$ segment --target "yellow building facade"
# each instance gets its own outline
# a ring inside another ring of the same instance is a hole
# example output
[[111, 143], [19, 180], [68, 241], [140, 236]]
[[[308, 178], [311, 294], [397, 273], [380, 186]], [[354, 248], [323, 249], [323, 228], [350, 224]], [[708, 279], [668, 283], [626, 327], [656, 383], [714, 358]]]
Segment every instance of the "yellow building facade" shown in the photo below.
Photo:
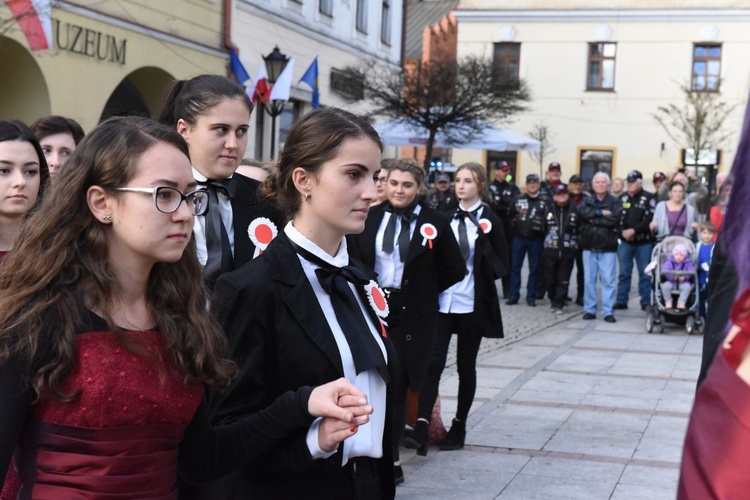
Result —
[[214, 0], [116, 0], [52, 1], [52, 47], [33, 52], [19, 24], [5, 5], [0, 6], [1, 31], [0, 36], [0, 65], [6, 69], [5, 77], [0, 80], [0, 119], [16, 119], [30, 123], [40, 116], [57, 114], [76, 119], [87, 132], [105, 117], [127, 113], [157, 117], [161, 109], [166, 88], [172, 80], [189, 78], [204, 73], [227, 74], [228, 55], [224, 47], [223, 2]]

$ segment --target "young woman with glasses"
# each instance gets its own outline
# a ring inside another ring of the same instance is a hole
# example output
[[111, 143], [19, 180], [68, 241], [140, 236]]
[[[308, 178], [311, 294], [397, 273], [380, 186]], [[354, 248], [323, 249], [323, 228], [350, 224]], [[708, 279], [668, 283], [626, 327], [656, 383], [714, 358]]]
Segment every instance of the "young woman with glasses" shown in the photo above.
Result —
[[[81, 143], [64, 174], [25, 225], [12, 252], [0, 266], [0, 477], [4, 477], [12, 456], [22, 486], [17, 498], [102, 498], [177, 499], [176, 482], [178, 469], [194, 480], [214, 477], [241, 466], [318, 417], [338, 417], [349, 427], [366, 422], [371, 408], [363, 402], [364, 394], [344, 379], [316, 389], [305, 387], [281, 393], [253, 415], [241, 415], [223, 427], [210, 427], [203, 386], [227, 387], [237, 368], [222, 357], [227, 344], [220, 328], [205, 310], [206, 298], [191, 236], [194, 218], [205, 212], [207, 196], [192, 176], [187, 146], [178, 132], [145, 118], [113, 118], [96, 127]], [[329, 433], [324, 438], [343, 441], [345, 435]], [[16, 499], [16, 492], [4, 491], [5, 496]]]

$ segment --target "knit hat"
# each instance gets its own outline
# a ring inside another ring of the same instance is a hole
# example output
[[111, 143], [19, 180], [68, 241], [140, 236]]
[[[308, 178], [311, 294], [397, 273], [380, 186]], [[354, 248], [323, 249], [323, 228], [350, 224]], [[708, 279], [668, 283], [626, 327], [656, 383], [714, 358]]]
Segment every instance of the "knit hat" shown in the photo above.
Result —
[[679, 244], [675, 245], [672, 251], [672, 255], [675, 256], [679, 254], [680, 254], [684, 257], [688, 257], [688, 251], [687, 247], [683, 244]]

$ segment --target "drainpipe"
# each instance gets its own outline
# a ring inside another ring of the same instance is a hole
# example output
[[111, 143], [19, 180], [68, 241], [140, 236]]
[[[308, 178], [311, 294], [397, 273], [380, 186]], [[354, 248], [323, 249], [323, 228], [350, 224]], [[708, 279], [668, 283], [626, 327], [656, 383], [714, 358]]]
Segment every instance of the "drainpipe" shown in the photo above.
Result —
[[238, 49], [234, 45], [231, 40], [231, 30], [232, 10], [232, 6], [233, 0], [224, 0], [224, 45], [228, 50], [232, 48]]

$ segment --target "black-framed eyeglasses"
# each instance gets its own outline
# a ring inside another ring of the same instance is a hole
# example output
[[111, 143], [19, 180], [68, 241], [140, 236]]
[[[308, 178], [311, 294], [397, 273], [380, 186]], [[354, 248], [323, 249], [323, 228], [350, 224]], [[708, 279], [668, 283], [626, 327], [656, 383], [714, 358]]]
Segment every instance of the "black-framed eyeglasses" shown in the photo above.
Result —
[[386, 182], [387, 178], [388, 177], [384, 177], [374, 176], [373, 179], [376, 184], [381, 184]]
[[167, 186], [160, 186], [152, 188], [117, 188], [116, 191], [134, 192], [141, 193], [152, 194], [155, 206], [158, 211], [166, 214], [170, 214], [176, 212], [183, 201], [187, 201], [187, 205], [191, 210], [193, 215], [204, 215], [208, 208], [208, 192], [204, 189], [196, 190], [186, 194], [175, 188]]

